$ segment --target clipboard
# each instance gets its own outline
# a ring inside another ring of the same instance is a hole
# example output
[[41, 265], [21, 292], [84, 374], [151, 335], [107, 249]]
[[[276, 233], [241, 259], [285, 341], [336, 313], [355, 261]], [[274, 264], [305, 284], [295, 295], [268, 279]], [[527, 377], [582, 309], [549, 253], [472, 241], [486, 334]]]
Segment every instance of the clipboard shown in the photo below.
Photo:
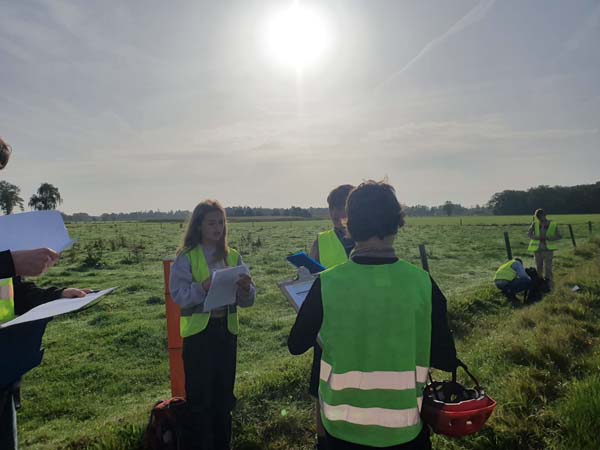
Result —
[[299, 252], [289, 256], [285, 259], [296, 268], [305, 267], [313, 274], [321, 272], [327, 269], [321, 264], [317, 261], [309, 256], [304, 252]]
[[294, 280], [286, 280], [278, 283], [278, 286], [286, 298], [290, 303], [296, 312], [298, 312], [307, 296], [316, 279], [315, 275], [310, 273], [305, 267], [300, 267], [298, 270], [298, 277]]

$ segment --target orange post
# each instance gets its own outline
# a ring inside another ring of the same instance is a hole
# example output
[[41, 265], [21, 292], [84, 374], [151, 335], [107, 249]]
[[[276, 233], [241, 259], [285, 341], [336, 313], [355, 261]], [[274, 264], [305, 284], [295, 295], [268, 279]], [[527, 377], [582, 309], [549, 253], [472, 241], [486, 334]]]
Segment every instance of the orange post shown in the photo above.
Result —
[[163, 263], [166, 309], [167, 329], [169, 360], [171, 388], [172, 396], [185, 398], [185, 378], [182, 357], [182, 339], [180, 335], [179, 326], [180, 310], [178, 305], [174, 303], [171, 297], [169, 287], [170, 270], [173, 260], [167, 258]]

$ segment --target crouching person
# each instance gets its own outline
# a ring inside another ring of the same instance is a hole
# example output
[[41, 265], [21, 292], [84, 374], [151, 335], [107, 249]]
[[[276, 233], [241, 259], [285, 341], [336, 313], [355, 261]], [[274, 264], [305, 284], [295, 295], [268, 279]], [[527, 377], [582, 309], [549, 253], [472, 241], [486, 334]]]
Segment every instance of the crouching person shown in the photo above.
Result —
[[288, 340], [288, 346], [291, 354], [300, 354], [310, 349], [319, 338], [322, 350], [319, 386], [320, 410], [330, 449], [362, 449], [381, 448], [397, 450], [431, 449], [429, 430], [420, 420], [422, 393], [430, 366], [449, 371], [456, 369], [456, 352], [453, 339], [447, 324], [446, 301], [438, 287], [426, 272], [397, 257], [392, 244], [403, 222], [403, 214], [393, 188], [387, 183], [368, 181], [353, 190], [347, 199], [348, 231], [357, 244], [348, 261], [323, 272], [315, 282], [301, 308]]
[[508, 300], [513, 301], [518, 300], [516, 294], [527, 291], [531, 288], [532, 282], [531, 278], [526, 272], [521, 259], [519, 258], [515, 258], [501, 265], [496, 272], [494, 279], [496, 287], [505, 295]]

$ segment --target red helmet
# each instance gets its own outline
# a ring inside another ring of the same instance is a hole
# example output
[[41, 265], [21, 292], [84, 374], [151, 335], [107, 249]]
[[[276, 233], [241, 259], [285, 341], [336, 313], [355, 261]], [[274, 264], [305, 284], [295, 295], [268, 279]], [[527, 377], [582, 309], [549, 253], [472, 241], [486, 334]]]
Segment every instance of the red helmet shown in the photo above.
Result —
[[494, 410], [496, 402], [486, 394], [475, 378], [468, 370], [467, 366], [457, 359], [458, 366], [462, 367], [475, 383], [474, 389], [468, 389], [456, 382], [456, 369], [452, 374], [452, 381], [434, 382], [429, 374], [430, 382], [425, 386], [421, 414], [423, 421], [431, 427], [434, 433], [441, 434], [452, 437], [461, 437], [478, 432], [483, 426]]

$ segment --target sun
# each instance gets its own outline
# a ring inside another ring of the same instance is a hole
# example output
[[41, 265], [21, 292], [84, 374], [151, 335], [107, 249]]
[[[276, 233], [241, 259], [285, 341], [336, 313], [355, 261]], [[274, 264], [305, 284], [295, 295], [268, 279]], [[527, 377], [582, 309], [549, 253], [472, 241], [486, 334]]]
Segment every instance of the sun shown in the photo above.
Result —
[[324, 17], [315, 10], [306, 7], [296, 0], [291, 6], [272, 15], [268, 21], [266, 34], [267, 50], [271, 59], [277, 63], [300, 71], [314, 65], [321, 60], [331, 45], [331, 35], [330, 28]]

